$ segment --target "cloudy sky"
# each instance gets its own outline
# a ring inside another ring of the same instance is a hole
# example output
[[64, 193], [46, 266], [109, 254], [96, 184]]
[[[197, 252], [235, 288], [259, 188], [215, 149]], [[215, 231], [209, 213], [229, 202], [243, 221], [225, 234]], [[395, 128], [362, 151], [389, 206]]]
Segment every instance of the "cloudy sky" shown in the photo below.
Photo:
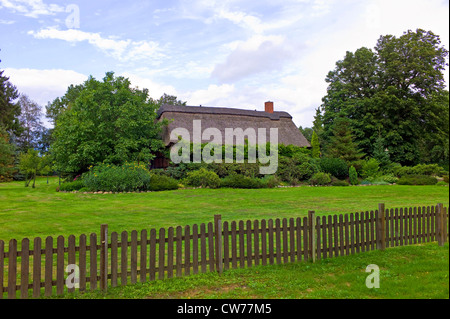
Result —
[[[400, 36], [405, 31], [420, 28], [432, 31], [440, 36], [444, 46], [449, 50], [449, 0], [255, 0], [245, 1], [207, 0], [121, 1], [111, 0], [69, 1], [47, 0], [0, 0], [0, 67], [20, 91], [43, 106], [64, 93], [69, 85], [82, 83], [90, 74], [100, 80], [110, 70], [129, 78], [133, 86], [148, 88], [152, 97], [158, 98], [164, 93], [172, 94], [191, 105], [216, 106], [263, 110], [264, 101], [274, 101], [275, 109], [289, 112], [298, 126], [311, 127], [316, 108], [326, 92], [325, 76], [346, 53], [364, 46], [373, 49], [379, 36], [389, 34]], [[448, 69], [444, 75], [448, 83]]]

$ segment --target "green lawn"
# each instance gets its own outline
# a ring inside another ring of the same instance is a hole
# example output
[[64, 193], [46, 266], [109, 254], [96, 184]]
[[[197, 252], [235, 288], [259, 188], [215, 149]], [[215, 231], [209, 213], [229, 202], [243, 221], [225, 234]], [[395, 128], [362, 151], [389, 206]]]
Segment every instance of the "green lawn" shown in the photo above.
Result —
[[[229, 270], [222, 274], [208, 273], [136, 284], [122, 287], [111, 288], [105, 293], [97, 291], [82, 294], [78, 292], [54, 298], [119, 299], [218, 299], [222, 298], [231, 299], [421, 299], [449, 299], [449, 243], [440, 248], [435, 242], [420, 245], [389, 248], [384, 251], [377, 250], [353, 255], [320, 260], [315, 263], [303, 262], [253, 267], [253, 268]], [[368, 274], [364, 271], [369, 264], [376, 264], [380, 270], [380, 287], [370, 289], [365, 285]]]
[[51, 178], [48, 186], [45, 178], [39, 178], [35, 189], [25, 188], [23, 182], [0, 183], [0, 239], [6, 241], [12, 238], [16, 239], [64, 235], [98, 233], [102, 223], [109, 224], [109, 232], [116, 232], [175, 226], [181, 226], [213, 221], [214, 214], [221, 214], [224, 221], [271, 218], [287, 218], [307, 215], [308, 210], [315, 210], [317, 215], [357, 212], [377, 209], [378, 203], [384, 202], [387, 208], [435, 205], [440, 202], [449, 205], [449, 188], [445, 186], [390, 186], [324, 187], [303, 187], [249, 190], [227, 189], [188, 189], [173, 191], [130, 194], [110, 194], [104, 195], [61, 193], [55, 191], [58, 182], [58, 178]]

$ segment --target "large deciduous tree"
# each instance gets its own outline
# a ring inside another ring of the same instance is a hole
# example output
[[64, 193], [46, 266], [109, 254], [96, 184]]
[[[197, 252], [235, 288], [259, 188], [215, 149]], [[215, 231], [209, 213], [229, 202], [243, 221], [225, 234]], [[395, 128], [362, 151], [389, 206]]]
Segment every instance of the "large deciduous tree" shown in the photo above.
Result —
[[333, 124], [337, 117], [348, 117], [355, 138], [362, 150], [370, 156], [374, 155], [376, 139], [381, 135], [392, 161], [407, 164], [448, 160], [448, 139], [449, 133], [448, 124], [449, 114], [448, 93], [445, 89], [443, 70], [445, 69], [448, 52], [440, 43], [439, 37], [431, 32], [419, 29], [414, 32], [410, 30], [399, 37], [388, 35], [380, 37], [374, 49], [360, 48], [353, 53], [348, 51], [344, 59], [336, 63], [336, 68], [328, 74], [326, 80], [329, 84], [327, 94], [323, 99], [320, 111], [316, 116], [323, 125], [322, 139], [327, 143], [333, 135]]
[[103, 162], [120, 165], [128, 161], [148, 161], [153, 159], [155, 152], [163, 148], [163, 143], [160, 136], [162, 124], [156, 121], [156, 111], [157, 107], [153, 100], [149, 98], [148, 89], [141, 90], [131, 87], [129, 80], [123, 77], [115, 77], [113, 73], [109, 71], [101, 82], [91, 77], [77, 88], [77, 96], [58, 112], [56, 119], [56, 125], [52, 136], [53, 140], [50, 150], [56, 162], [56, 169], [60, 172], [78, 174], [87, 170], [89, 166]]

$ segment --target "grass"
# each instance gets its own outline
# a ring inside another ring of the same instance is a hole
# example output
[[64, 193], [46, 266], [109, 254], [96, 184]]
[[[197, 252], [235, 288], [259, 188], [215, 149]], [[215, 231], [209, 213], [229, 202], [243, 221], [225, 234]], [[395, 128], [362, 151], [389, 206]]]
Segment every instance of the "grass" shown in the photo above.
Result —
[[[244, 189], [186, 189], [174, 191], [133, 194], [109, 194], [101, 195], [55, 192], [58, 178], [50, 178], [48, 186], [45, 178], [38, 178], [35, 189], [25, 188], [23, 182], [0, 183], [0, 239], [6, 242], [12, 238], [16, 239], [64, 235], [63, 236], [98, 233], [102, 223], [108, 224], [110, 232], [116, 232], [205, 223], [213, 221], [214, 214], [221, 214], [224, 221], [271, 218], [306, 217], [309, 210], [315, 210], [318, 216], [330, 214], [358, 212], [377, 209], [377, 205], [382, 202], [389, 208], [435, 205], [439, 203], [449, 204], [449, 186], [411, 186], [389, 185], [354, 187], [305, 187], [250, 190]], [[210, 273], [109, 289], [107, 294], [95, 292], [62, 296], [65, 298], [123, 298], [134, 299], [151, 298], [155, 299], [170, 298], [359, 298], [448, 298], [448, 244], [443, 248], [433, 243], [417, 246], [390, 248], [384, 252], [376, 251], [319, 261], [315, 265], [307, 262], [229, 270], [222, 274]], [[368, 289], [365, 285], [365, 267], [370, 264], [378, 264], [381, 270], [381, 289]]]
[[[310, 262], [301, 262], [278, 265], [262, 266], [245, 269], [235, 269], [226, 271], [222, 274], [208, 273], [179, 278], [175, 278], [112, 288], [105, 293], [97, 291], [93, 292], [68, 294], [59, 298], [92, 299], [282, 299], [449, 299], [449, 243], [440, 248], [435, 242], [420, 245], [389, 248], [384, 251], [373, 251], [317, 261], [314, 265]], [[365, 271], [369, 264], [378, 264], [380, 271], [380, 288], [368, 289], [365, 283], [368, 275]]]
[[358, 212], [377, 209], [378, 203], [384, 202], [387, 208], [436, 205], [439, 201], [447, 207], [449, 202], [449, 188], [444, 186], [409, 186], [391, 185], [344, 187], [308, 187], [265, 189], [186, 189], [171, 191], [129, 194], [109, 194], [101, 195], [73, 193], [59, 193], [55, 191], [58, 182], [58, 178], [50, 178], [48, 186], [45, 178], [37, 178], [36, 189], [24, 188], [24, 182], [0, 183], [0, 239], [6, 241], [16, 239], [64, 235], [63, 236], [98, 233], [101, 224], [108, 223], [110, 232], [117, 232], [165, 227], [190, 225], [213, 221], [214, 214], [221, 214], [224, 221], [271, 218], [286, 218], [307, 216], [308, 210], [315, 210], [317, 216], [330, 214]]

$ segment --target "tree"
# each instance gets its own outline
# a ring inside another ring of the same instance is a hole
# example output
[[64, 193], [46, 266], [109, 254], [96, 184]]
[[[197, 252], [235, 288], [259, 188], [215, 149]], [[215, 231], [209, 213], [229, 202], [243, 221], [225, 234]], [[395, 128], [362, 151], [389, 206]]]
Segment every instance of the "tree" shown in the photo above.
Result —
[[50, 163], [51, 163], [50, 159], [48, 155], [44, 156], [43, 157], [39, 156], [39, 151], [33, 149], [29, 149], [26, 153], [21, 153], [19, 157], [20, 162], [19, 167], [22, 173], [26, 174], [26, 178], [25, 187], [28, 187], [32, 179], [33, 181], [32, 188], [35, 188], [35, 182], [37, 174], [48, 174], [51, 170]]
[[113, 72], [108, 72], [101, 82], [91, 77], [83, 83], [76, 98], [71, 102], [69, 107], [58, 115], [56, 121], [56, 126], [52, 135], [53, 141], [50, 150], [56, 163], [56, 171], [77, 175], [88, 170], [89, 166], [104, 162], [118, 165], [122, 165], [127, 161], [150, 161], [156, 152], [163, 149], [163, 143], [160, 137], [161, 129], [164, 123], [156, 121], [156, 115], [157, 105], [148, 97], [148, 91], [130, 87], [130, 81], [123, 77], [115, 77]]
[[15, 152], [14, 145], [10, 143], [8, 134], [4, 128], [0, 125], [0, 181], [6, 181], [11, 179], [11, 174], [14, 168], [14, 160]]
[[46, 109], [46, 117], [51, 121], [53, 125], [56, 125], [56, 122], [60, 114], [70, 107], [78, 97], [80, 93], [83, 89], [83, 85], [70, 85], [67, 90], [63, 97], [58, 97], [52, 102], [47, 104]]
[[354, 136], [353, 136], [350, 124], [350, 120], [341, 117], [336, 119], [332, 129], [333, 135], [330, 139], [328, 146], [327, 144], [326, 153], [327, 157], [343, 159], [349, 167], [353, 166], [358, 169], [363, 165], [361, 160], [365, 155], [358, 147], [358, 143], [354, 141]]
[[327, 92], [316, 118], [322, 122], [324, 130], [320, 136], [326, 144], [333, 134], [332, 129], [335, 118], [344, 117], [351, 119], [350, 125], [357, 142], [364, 152], [373, 157], [375, 141], [380, 133], [384, 139], [392, 161], [407, 165], [425, 161], [430, 151], [429, 147], [442, 147], [448, 139], [448, 119], [449, 110], [448, 93], [445, 89], [443, 72], [445, 68], [448, 51], [440, 45], [439, 37], [431, 32], [418, 29], [414, 32], [408, 31], [398, 38], [391, 35], [381, 36], [374, 49], [360, 48], [353, 53], [347, 52], [344, 59], [336, 63], [336, 68], [328, 73], [326, 80], [329, 84]]
[[21, 129], [18, 118], [20, 114], [20, 105], [15, 102], [19, 95], [16, 87], [9, 82], [9, 78], [3, 75], [4, 71], [0, 71], [0, 126], [4, 128], [5, 130], [14, 134], [19, 135], [21, 131]]
[[391, 163], [390, 159], [389, 152], [385, 147], [385, 143], [384, 138], [380, 135], [379, 135], [374, 144], [373, 158], [377, 160], [380, 166], [383, 168], [387, 166]]
[[311, 140], [312, 152], [312, 157], [315, 158], [319, 158], [321, 154], [320, 149], [320, 145], [318, 136], [315, 131], [313, 131]]
[[24, 151], [24, 152], [30, 148], [38, 148], [39, 144], [39, 140], [41, 136], [44, 129], [43, 124], [41, 120], [42, 113], [41, 112], [41, 107], [35, 102], [30, 99], [27, 95], [21, 94], [18, 102], [21, 109], [21, 113], [19, 117], [19, 121], [22, 128], [22, 133], [16, 138], [16, 142], [20, 151]]
[[187, 102], [183, 101], [177, 99], [177, 96], [169, 95], [165, 93], [160, 98], [160, 99], [155, 101], [158, 107], [160, 107], [166, 104], [172, 105], [185, 106], [186, 106]]
[[304, 127], [300, 126], [299, 129], [302, 134], [307, 140], [307, 141], [311, 143], [312, 135], [313, 137], [313, 132], [314, 132], [312, 128], [307, 127], [303, 128]]

